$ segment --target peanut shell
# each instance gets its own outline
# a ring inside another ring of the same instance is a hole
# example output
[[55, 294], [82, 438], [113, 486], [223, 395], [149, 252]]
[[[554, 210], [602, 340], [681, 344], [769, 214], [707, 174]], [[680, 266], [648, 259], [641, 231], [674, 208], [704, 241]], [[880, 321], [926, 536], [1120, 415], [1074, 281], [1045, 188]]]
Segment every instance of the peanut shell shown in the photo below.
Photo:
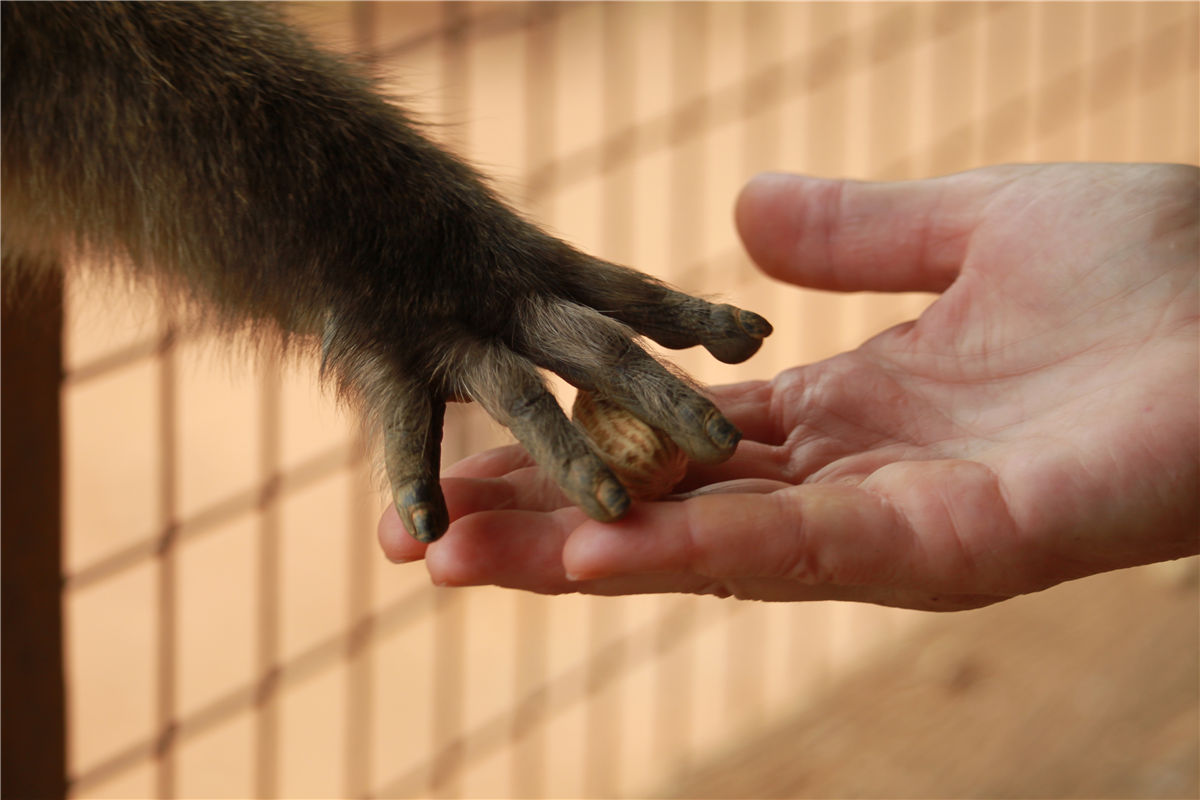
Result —
[[613, 471], [633, 499], [652, 500], [665, 496], [682, 480], [687, 469], [687, 456], [667, 435], [637, 418], [624, 408], [605, 398], [581, 390], [577, 395], [571, 415], [584, 431], [602, 459]]

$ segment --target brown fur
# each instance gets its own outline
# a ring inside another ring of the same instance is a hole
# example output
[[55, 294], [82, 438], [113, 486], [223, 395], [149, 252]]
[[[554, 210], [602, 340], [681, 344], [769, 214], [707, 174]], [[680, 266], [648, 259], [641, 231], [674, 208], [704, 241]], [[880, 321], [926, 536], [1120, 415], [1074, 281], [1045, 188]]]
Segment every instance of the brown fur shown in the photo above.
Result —
[[644, 419], [667, 430], [691, 456], [713, 461], [731, 453], [738, 434], [698, 392], [646, 355], [633, 338], [640, 332], [671, 348], [703, 344], [724, 361], [739, 361], [752, 355], [771, 328], [758, 316], [685, 296], [640, 273], [591, 258], [540, 231], [500, 201], [475, 171], [425, 138], [401, 108], [389, 102], [349, 64], [319, 50], [261, 5], [213, 3], [3, 3], [3, 254], [6, 276], [81, 257], [122, 265], [208, 310], [222, 328], [271, 328], [284, 338], [319, 341], [324, 371], [383, 431], [385, 458], [400, 514], [414, 535], [432, 540], [446, 529], [436, 463], [445, 400], [469, 396], [511, 429], [577, 502], [599, 519], [620, 516], [629, 502], [550, 396], [535, 367], [554, 369], [573, 383], [611, 395]]

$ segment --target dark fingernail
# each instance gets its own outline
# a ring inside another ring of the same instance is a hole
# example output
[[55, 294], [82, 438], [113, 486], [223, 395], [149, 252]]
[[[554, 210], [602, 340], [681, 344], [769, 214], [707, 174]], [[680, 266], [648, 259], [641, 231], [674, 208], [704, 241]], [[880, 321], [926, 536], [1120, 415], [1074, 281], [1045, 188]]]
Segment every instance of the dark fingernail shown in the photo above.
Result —
[[417, 480], [395, 491], [395, 505], [408, 532], [416, 539], [424, 543], [435, 541], [443, 535], [449, 526], [448, 514], [439, 484], [432, 480]]
[[599, 485], [596, 495], [597, 500], [608, 513], [611, 519], [617, 519], [624, 515], [628, 509], [631, 501], [624, 487], [614, 479], [606, 479]]
[[739, 326], [744, 332], [753, 337], [758, 338], [764, 338], [773, 332], [773, 327], [766, 319], [755, 313], [739, 309], [736, 314], [736, 318]]
[[427, 543], [435, 541], [443, 535], [448, 527], [448, 520], [439, 508], [430, 504], [419, 504], [408, 509], [410, 522], [409, 533], [420, 542]]
[[719, 412], [714, 409], [709, 415], [705, 427], [711, 442], [719, 448], [731, 450], [735, 447], [742, 437], [740, 431], [734, 426]]

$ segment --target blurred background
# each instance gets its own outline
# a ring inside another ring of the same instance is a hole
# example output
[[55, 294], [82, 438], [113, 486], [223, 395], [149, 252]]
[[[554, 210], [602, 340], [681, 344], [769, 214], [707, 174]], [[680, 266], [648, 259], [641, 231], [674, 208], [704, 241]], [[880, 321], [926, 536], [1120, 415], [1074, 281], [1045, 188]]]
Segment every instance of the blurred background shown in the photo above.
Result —
[[[353, 420], [318, 389], [313, 362], [280, 364], [194, 334], [139, 291], [73, 275], [66, 283], [61, 416], [66, 773], [71, 797], [777, 797], [1198, 796], [1199, 700], [1195, 561], [1100, 576], [986, 610], [938, 617], [850, 604], [768, 605], [685, 597], [543, 598], [492, 588], [437, 590], [420, 565], [390, 566], [377, 549], [373, 528], [385, 501]], [[306, 3], [287, 9], [319, 42], [368, 62], [446, 145], [475, 162], [514, 205], [579, 247], [768, 316], [777, 332], [748, 364], [726, 367], [697, 352], [671, 358], [709, 384], [761, 377], [853, 347], [875, 332], [921, 313], [929, 295], [837, 295], [777, 286], [758, 274], [740, 249], [730, 214], [739, 186], [762, 169], [873, 179], [919, 178], [996, 162], [1078, 160], [1198, 162], [1197, 3], [645, 3]], [[454, 406], [446, 419], [446, 463], [509, 439], [475, 407]]]

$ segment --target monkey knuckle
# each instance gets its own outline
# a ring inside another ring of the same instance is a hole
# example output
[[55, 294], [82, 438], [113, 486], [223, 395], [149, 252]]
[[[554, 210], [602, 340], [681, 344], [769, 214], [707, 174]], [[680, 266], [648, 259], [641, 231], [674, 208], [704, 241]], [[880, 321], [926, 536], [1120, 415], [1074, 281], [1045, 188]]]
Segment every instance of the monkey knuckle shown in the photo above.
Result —
[[506, 415], [510, 418], [516, 420], [523, 420], [536, 419], [549, 412], [552, 405], [557, 409], [557, 404], [552, 397], [544, 395], [534, 395], [519, 393], [505, 398], [503, 407]]
[[645, 351], [631, 339], [627, 337], [612, 336], [608, 340], [605, 354], [607, 363], [610, 369], [617, 371], [629, 370], [644, 363], [647, 358]]

